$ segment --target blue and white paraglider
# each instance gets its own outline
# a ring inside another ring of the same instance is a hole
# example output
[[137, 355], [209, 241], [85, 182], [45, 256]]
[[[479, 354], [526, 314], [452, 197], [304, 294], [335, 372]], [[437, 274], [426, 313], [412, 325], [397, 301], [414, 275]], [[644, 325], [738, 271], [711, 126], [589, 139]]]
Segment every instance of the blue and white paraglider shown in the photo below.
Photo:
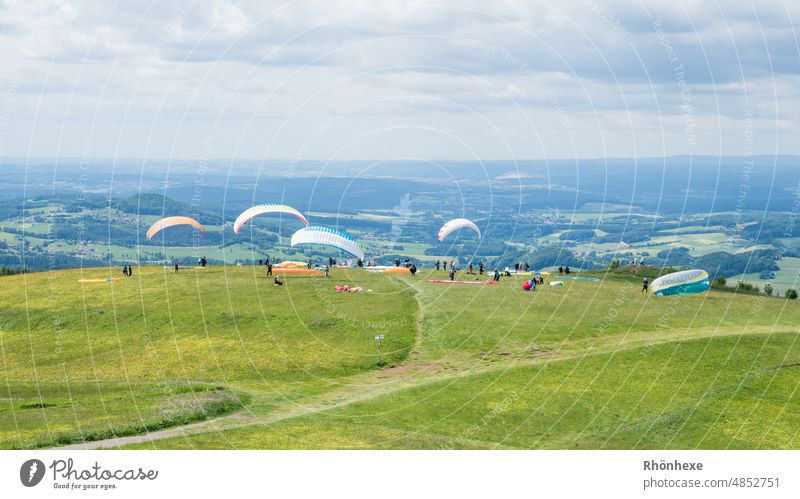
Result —
[[291, 236], [291, 246], [310, 245], [320, 245], [331, 246], [346, 252], [360, 259], [364, 259], [364, 253], [354, 238], [345, 232], [332, 228], [320, 226], [309, 226], [300, 229]]
[[692, 269], [668, 274], [658, 278], [653, 281], [650, 286], [654, 294], [658, 296], [685, 295], [706, 292], [710, 287], [709, 276], [706, 271], [698, 269]]

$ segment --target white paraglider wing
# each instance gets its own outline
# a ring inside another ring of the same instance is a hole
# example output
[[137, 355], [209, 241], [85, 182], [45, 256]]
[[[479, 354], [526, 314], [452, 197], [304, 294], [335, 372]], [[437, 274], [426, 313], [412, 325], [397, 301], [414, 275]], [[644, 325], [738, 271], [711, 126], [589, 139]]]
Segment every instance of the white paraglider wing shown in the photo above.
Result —
[[328, 227], [314, 226], [309, 226], [299, 230], [292, 235], [291, 240], [291, 246], [308, 245], [320, 245], [331, 246], [346, 252], [360, 259], [364, 259], [364, 253], [354, 238], [348, 234], [342, 231]]
[[481, 238], [481, 233], [477, 225], [468, 219], [458, 218], [459, 219], [454, 219], [447, 222], [440, 228], [438, 235], [438, 240], [442, 241], [451, 233], [465, 227], [469, 228], [476, 232], [479, 238]]
[[260, 215], [268, 213], [283, 213], [292, 215], [299, 219], [304, 225], [308, 226], [309, 222], [303, 214], [291, 206], [274, 203], [267, 203], [265, 204], [257, 205], [247, 209], [239, 215], [234, 223], [234, 232], [238, 234], [242, 227], [253, 218]]
[[154, 223], [148, 230], [145, 237], [149, 240], [157, 233], [166, 228], [178, 225], [191, 225], [205, 234], [206, 230], [199, 222], [191, 218], [182, 216], [173, 216], [164, 218]]
[[710, 286], [708, 273], [704, 270], [698, 269], [693, 269], [667, 274], [656, 279], [651, 283], [650, 287], [655, 295], [659, 296], [682, 295], [706, 292]]

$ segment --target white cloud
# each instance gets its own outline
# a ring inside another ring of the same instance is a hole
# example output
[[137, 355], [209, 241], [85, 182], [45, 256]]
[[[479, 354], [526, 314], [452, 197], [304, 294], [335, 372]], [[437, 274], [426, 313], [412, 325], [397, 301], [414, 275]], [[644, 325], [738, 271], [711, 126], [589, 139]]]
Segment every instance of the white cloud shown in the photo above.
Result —
[[[751, 2], [660, 1], [637, 4], [621, 0], [463, 2], [327, 1], [240, 2], [187, 0], [134, 3], [37, 2], [17, 0], [0, 4], [0, 62], [7, 72], [1, 83], [0, 132], [6, 138], [0, 154], [23, 156], [80, 155], [90, 142], [96, 155], [193, 157], [207, 134], [214, 134], [216, 156], [294, 158], [301, 147], [308, 158], [375, 158], [409, 156], [444, 158], [468, 157], [479, 151], [485, 159], [580, 156], [737, 153], [746, 114], [752, 112], [759, 153], [800, 153], [796, 140], [785, 140], [797, 134], [798, 97], [798, 2]], [[686, 140], [689, 125], [697, 133], [696, 143]], [[355, 106], [360, 110], [342, 117], [342, 110]], [[337, 126], [319, 127], [333, 119]]]

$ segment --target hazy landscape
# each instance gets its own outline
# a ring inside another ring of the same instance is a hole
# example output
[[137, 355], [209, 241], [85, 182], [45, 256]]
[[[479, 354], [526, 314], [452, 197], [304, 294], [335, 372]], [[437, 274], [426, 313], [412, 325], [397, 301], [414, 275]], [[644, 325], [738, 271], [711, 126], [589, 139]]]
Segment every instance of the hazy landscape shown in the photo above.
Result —
[[[744, 158], [671, 158], [634, 163], [621, 161], [440, 164], [440, 171], [413, 164], [332, 164], [304, 169], [305, 175], [281, 175], [267, 164], [258, 176], [223, 166], [180, 164], [157, 173], [130, 164], [81, 176], [81, 166], [43, 162], [5, 166], [0, 181], [0, 256], [6, 274], [0, 294], [5, 402], [0, 411], [0, 445], [9, 449], [66, 445], [159, 448], [796, 448], [795, 385], [797, 304], [783, 295], [797, 287], [800, 240], [795, 234], [799, 173], [793, 157], [758, 158], [752, 167]], [[332, 248], [292, 248], [287, 241], [298, 225], [291, 217], [263, 217], [235, 235], [231, 223], [241, 210], [262, 199], [298, 205], [313, 223], [346, 229], [380, 265], [407, 258], [420, 265], [420, 276], [371, 274], [357, 268], [333, 269], [329, 278], [288, 276], [284, 287], [275, 287], [258, 259], [325, 262], [331, 255], [343, 262], [353, 258]], [[600, 281], [569, 280], [564, 286], [524, 293], [521, 277], [505, 277], [495, 286], [445, 286], [425, 281], [448, 276], [431, 268], [437, 259], [501, 269], [522, 261], [543, 272], [562, 265]], [[659, 299], [640, 292], [639, 281], [684, 268], [704, 268], [714, 281], [710, 293]], [[156, 219], [175, 214], [196, 217], [208, 228], [204, 235], [179, 226], [148, 240], [142, 235]], [[441, 243], [435, 233], [444, 220], [467, 215], [483, 228], [481, 240], [461, 231]], [[333, 293], [333, 284], [347, 284], [369, 290], [364, 294]], [[683, 183], [659, 172], [691, 167]], [[133, 264], [134, 276], [119, 279], [121, 265]], [[205, 269], [194, 265], [201, 255], [212, 263]], [[379, 357], [373, 336], [385, 335]], [[187, 268], [174, 274], [175, 261]]]

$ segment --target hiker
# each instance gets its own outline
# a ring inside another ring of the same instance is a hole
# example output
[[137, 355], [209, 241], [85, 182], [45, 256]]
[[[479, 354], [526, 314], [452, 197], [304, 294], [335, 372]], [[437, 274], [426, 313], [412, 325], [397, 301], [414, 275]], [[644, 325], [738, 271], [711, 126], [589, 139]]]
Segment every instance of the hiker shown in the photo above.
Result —
[[274, 285], [278, 286], [282, 286], [283, 284], [283, 282], [277, 277], [275, 277], [274, 280]]
[[179, 264], [177, 261], [174, 266], [174, 269], [175, 273], [178, 273], [179, 269]]
[[563, 267], [560, 266], [558, 269], [559, 275], [563, 275], [563, 271], [564, 271]]
[[478, 265], [479, 265], [479, 274], [482, 275], [483, 275], [484, 271], [484, 265], [482, 261], [480, 261]]
[[416, 265], [413, 263], [411, 263], [411, 265], [409, 268], [412, 277], [416, 275], [417, 269]]
[[499, 282], [500, 278], [500, 274], [499, 270], [495, 269], [493, 279], [495, 282]]
[[454, 269], [451, 264], [451, 269], [449, 274], [449, 278], [452, 282], [454, 280], [455, 274], [455, 269]]
[[440, 271], [441, 262], [438, 259], [435, 264], [436, 271]]
[[267, 276], [272, 276], [273, 272], [273, 268], [272, 263], [268, 261], [267, 266]]
[[123, 265], [122, 269], [123, 275], [127, 276], [127, 265]]
[[647, 293], [648, 293], [649, 283], [647, 278], [645, 277], [642, 282], [642, 291], [640, 292]]

